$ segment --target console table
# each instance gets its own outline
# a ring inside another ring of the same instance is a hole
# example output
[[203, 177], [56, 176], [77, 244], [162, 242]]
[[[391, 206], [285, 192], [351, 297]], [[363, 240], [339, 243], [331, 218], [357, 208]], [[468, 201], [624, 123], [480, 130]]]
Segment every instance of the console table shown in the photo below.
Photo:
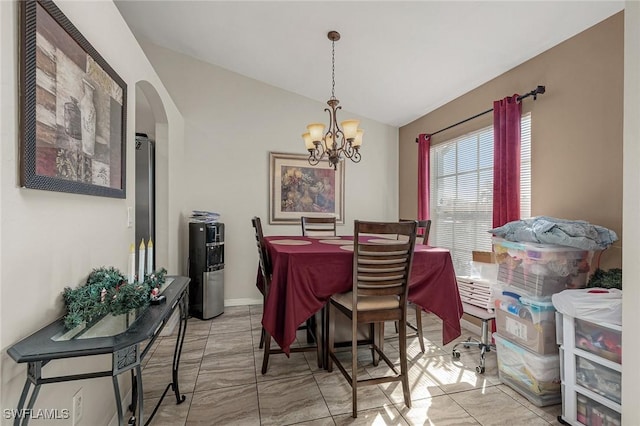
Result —
[[[132, 379], [132, 403], [129, 407], [134, 416], [129, 420], [129, 424], [145, 425], [150, 422], [169, 389], [174, 391], [177, 405], [185, 401], [185, 396], [180, 393], [178, 382], [178, 370], [186, 329], [188, 314], [188, 291], [190, 278], [186, 277], [176, 276], [167, 278], [159, 292], [167, 298], [164, 303], [117, 316], [109, 315], [90, 325], [82, 325], [71, 330], [65, 329], [62, 317], [9, 348], [7, 352], [12, 359], [19, 363], [28, 363], [27, 376], [17, 409], [18, 416], [14, 419], [14, 426], [27, 425], [41, 386], [45, 384], [112, 376], [118, 416], [120, 426], [124, 425], [124, 413], [117, 376], [130, 370]], [[141, 363], [162, 329], [177, 308], [180, 320], [172, 367], [172, 381], [167, 386], [146, 424], [143, 417], [143, 389]], [[52, 377], [42, 377], [43, 367], [53, 360], [112, 353], [112, 368], [108, 370]], [[28, 401], [31, 385], [34, 386]]]

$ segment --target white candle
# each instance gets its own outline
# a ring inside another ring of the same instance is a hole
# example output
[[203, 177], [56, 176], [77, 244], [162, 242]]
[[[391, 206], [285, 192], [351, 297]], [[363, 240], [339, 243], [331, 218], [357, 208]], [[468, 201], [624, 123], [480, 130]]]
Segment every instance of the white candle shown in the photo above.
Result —
[[150, 238], [148, 242], [146, 252], [147, 250], [147, 272], [148, 274], [152, 274], [154, 270], [153, 267], [153, 250], [154, 252], [152, 239]]
[[142, 283], [144, 282], [145, 264], [145, 246], [144, 239], [142, 239], [140, 244], [139, 247], [139, 258], [138, 283]]
[[129, 262], [128, 267], [128, 283], [132, 285], [135, 281], [135, 245], [133, 242], [130, 246]]

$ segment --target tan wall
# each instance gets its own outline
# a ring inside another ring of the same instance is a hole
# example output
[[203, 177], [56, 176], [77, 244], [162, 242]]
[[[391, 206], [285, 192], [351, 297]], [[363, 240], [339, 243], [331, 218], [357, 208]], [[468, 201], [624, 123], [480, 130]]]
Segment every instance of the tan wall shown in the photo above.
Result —
[[[524, 93], [533, 89], [539, 84], [546, 86], [547, 92], [535, 101], [528, 99], [523, 102], [523, 111], [532, 113], [532, 216], [545, 215], [570, 219], [581, 219], [613, 230], [622, 238], [622, 161], [624, 16], [622, 11], [600, 23], [411, 123], [400, 128], [399, 152], [399, 217], [415, 217], [417, 210], [417, 145], [414, 141], [418, 134], [437, 130], [490, 108], [493, 101], [515, 93]], [[492, 115], [488, 114], [433, 137], [432, 143], [436, 144], [492, 124]], [[621, 241], [617, 241], [602, 257], [601, 267], [621, 267]]]

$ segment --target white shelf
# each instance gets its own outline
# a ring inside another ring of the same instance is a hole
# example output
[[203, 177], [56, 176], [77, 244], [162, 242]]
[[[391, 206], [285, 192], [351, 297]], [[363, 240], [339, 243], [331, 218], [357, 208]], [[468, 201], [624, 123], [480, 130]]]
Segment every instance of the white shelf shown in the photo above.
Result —
[[[583, 425], [577, 420], [578, 414], [578, 395], [588, 398], [583, 414], [588, 417], [590, 408], [604, 416], [610, 414], [613, 418], [617, 412], [619, 419], [622, 410], [620, 404], [599, 393], [584, 387], [576, 382], [576, 356], [594, 364], [621, 374], [621, 364], [599, 356], [591, 352], [575, 347], [576, 332], [575, 325], [575, 318], [559, 314], [558, 319], [562, 318], [562, 323], [558, 325], [558, 329], [561, 333], [558, 340], [561, 344], [560, 354], [561, 358], [562, 396], [562, 420], [573, 425]], [[605, 324], [598, 324], [599, 327], [620, 333], [622, 328], [618, 326], [609, 326]], [[609, 424], [621, 424], [616, 420], [612, 420]], [[612, 410], [608, 413], [606, 409]]]
[[588, 360], [594, 362], [603, 366], [621, 373], [622, 369], [621, 364], [612, 361], [605, 358], [600, 357], [592, 353], [579, 348], [574, 348], [573, 351], [574, 355], [576, 355]]

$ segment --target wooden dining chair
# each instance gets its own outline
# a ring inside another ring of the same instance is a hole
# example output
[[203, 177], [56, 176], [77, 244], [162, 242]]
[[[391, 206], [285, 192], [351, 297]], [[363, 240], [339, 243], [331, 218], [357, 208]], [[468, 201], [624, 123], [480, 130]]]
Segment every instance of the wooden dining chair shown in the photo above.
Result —
[[[251, 220], [255, 233], [255, 238], [259, 256], [259, 266], [263, 282], [263, 286], [261, 290], [263, 297], [263, 306], [265, 306], [266, 299], [269, 293], [271, 285], [272, 267], [265, 242], [261, 224], [261, 219], [254, 216]], [[279, 348], [271, 348], [272, 338], [268, 331], [262, 327], [259, 347], [264, 348], [263, 353], [263, 359], [261, 373], [266, 374], [268, 367], [269, 355], [285, 353]], [[290, 348], [290, 352], [301, 352], [316, 351], [318, 366], [322, 367], [322, 358], [321, 347], [318, 343], [316, 325], [316, 321], [308, 321], [298, 329], [306, 329], [313, 326], [315, 328], [310, 332], [313, 339], [313, 345], [309, 346], [294, 347]]]
[[[413, 304], [415, 311], [416, 323], [415, 325], [407, 321], [407, 326], [417, 333], [407, 337], [418, 337], [421, 350], [422, 353], [425, 353], [422, 324], [422, 309], [417, 305]], [[427, 245], [431, 226], [431, 220], [417, 220], [416, 243]], [[401, 222], [408, 221], [414, 221], [409, 219], [400, 219]], [[396, 333], [398, 332], [398, 322], [395, 323]]]
[[[411, 408], [411, 402], [408, 375], [406, 328], [408, 286], [416, 235], [416, 222], [368, 222], [354, 221], [353, 291], [332, 296], [329, 303], [328, 359], [328, 369], [330, 373], [335, 363], [352, 388], [352, 417], [357, 418], [357, 387], [395, 381], [401, 381], [406, 406]], [[358, 361], [358, 324], [373, 324], [370, 339], [366, 342], [372, 351], [376, 365], [378, 355], [392, 370], [396, 375], [365, 379], [357, 379]], [[352, 327], [351, 357], [351, 375], [335, 355], [335, 321], [338, 314], [346, 315], [350, 319]], [[382, 350], [384, 321], [398, 321], [400, 325], [399, 349], [400, 353], [400, 374]], [[359, 241], [361, 234], [373, 234], [394, 238], [393, 233], [404, 238], [382, 244], [378, 243]]]
[[336, 218], [333, 216], [315, 217], [301, 216], [302, 234], [304, 236], [336, 236]]

